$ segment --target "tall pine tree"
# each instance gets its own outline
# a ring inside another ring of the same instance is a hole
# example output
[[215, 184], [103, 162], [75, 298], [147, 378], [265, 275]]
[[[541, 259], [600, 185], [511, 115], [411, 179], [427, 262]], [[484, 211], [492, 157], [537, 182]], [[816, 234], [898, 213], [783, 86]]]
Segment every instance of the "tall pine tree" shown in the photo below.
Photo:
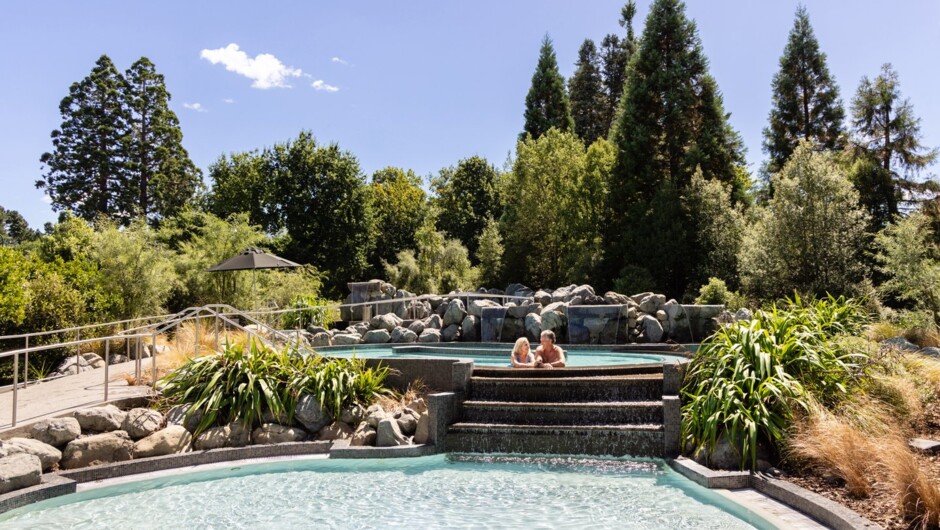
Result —
[[43, 178], [35, 183], [38, 188], [45, 189], [54, 210], [59, 211], [70, 209], [83, 219], [92, 220], [101, 214], [128, 224], [135, 213], [126, 209], [122, 199], [128, 179], [126, 159], [126, 137], [130, 115], [123, 95], [124, 80], [107, 55], [101, 55], [89, 76], [71, 85], [69, 93], [61, 102], [59, 106], [63, 121], [60, 127], [52, 132], [53, 151], [42, 154], [41, 161], [45, 167]]
[[925, 192], [937, 192], [937, 182], [920, 183], [914, 180], [917, 174], [936, 160], [939, 150], [927, 148], [921, 144], [920, 119], [915, 116], [910, 100], [901, 97], [898, 76], [890, 64], [884, 64], [879, 75], [873, 81], [866, 77], [862, 79], [852, 103], [853, 140], [862, 155], [872, 162], [879, 170], [869, 172], [883, 177], [870, 179], [873, 184], [888, 182], [894, 183], [868, 189], [859, 185], [864, 181], [857, 179], [856, 184], [871, 213], [886, 212], [888, 221], [890, 216], [898, 213], [897, 199], [910, 200]]
[[527, 135], [537, 138], [546, 133], [550, 128], [554, 127], [562, 131], [573, 131], [574, 125], [570, 111], [570, 106], [564, 80], [559, 72], [556, 55], [550, 38], [546, 35], [542, 42], [538, 63], [532, 79], [532, 83], [525, 101], [525, 123], [523, 131], [519, 137], [520, 141], [525, 139]]
[[632, 22], [636, 12], [635, 1], [631, 0], [622, 7], [619, 23], [628, 32], [623, 40], [617, 34], [607, 34], [602, 41], [600, 55], [602, 66], [602, 75], [605, 95], [607, 99], [605, 109], [605, 134], [609, 132], [614, 121], [619, 104], [624, 88], [624, 83], [628, 64], [636, 49], [637, 43]]
[[600, 137], [606, 137], [609, 127], [607, 120], [607, 99], [604, 89], [599, 66], [599, 61], [596, 46], [592, 40], [586, 39], [581, 46], [575, 72], [569, 80], [568, 86], [571, 104], [571, 112], [574, 123], [574, 132], [583, 140], [586, 145], [590, 145]]
[[202, 182], [201, 173], [194, 165], [182, 143], [182, 134], [177, 116], [169, 107], [171, 96], [166, 88], [163, 75], [158, 73], [153, 63], [143, 56], [129, 68], [125, 74], [126, 85], [125, 100], [130, 110], [129, 131], [125, 138], [127, 149], [127, 161], [130, 179], [127, 188], [137, 193], [121, 206], [140, 215], [151, 218], [173, 215], [188, 203]]
[[716, 179], [740, 188], [739, 168], [744, 162], [742, 141], [730, 126], [715, 81], [708, 73], [707, 63], [694, 22], [685, 17], [685, 4], [677, 0], [657, 0], [652, 6], [635, 56], [630, 62], [617, 120], [611, 133], [618, 155], [609, 189], [611, 220], [605, 235], [607, 252], [607, 272], [610, 278], [621, 278], [618, 287], [626, 290], [651, 286], [677, 296], [684, 293], [693, 270], [697, 221], [686, 216], [679, 206], [681, 197], [689, 185], [693, 174], [700, 168], [705, 180]]
[[763, 131], [764, 138], [763, 147], [769, 158], [765, 169], [768, 174], [777, 172], [782, 168], [801, 140], [808, 140], [825, 149], [838, 149], [842, 145], [844, 110], [840, 99], [838, 86], [830, 74], [826, 60], [826, 54], [820, 51], [820, 47], [810, 23], [808, 12], [804, 6], [800, 6], [797, 10], [794, 22], [783, 54], [779, 61], [780, 69], [772, 81], [772, 108], [769, 118], [769, 125]]

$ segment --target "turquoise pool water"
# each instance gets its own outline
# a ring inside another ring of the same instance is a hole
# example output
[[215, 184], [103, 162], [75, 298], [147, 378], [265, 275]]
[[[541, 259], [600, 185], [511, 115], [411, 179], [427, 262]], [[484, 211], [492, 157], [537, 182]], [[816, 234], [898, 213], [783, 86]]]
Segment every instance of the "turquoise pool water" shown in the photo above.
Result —
[[[448, 347], [409, 345], [372, 348], [324, 348], [320, 350], [323, 355], [341, 357], [378, 358], [428, 358], [472, 359], [475, 365], [501, 367], [511, 365], [509, 360], [511, 345], [503, 347], [480, 346], [453, 348]], [[648, 352], [635, 353], [613, 352], [608, 349], [578, 349], [566, 350], [567, 365], [574, 367], [619, 365], [626, 364], [659, 363], [674, 357]]]
[[678, 475], [661, 461], [596, 460], [552, 457], [441, 455], [427, 457], [379, 460], [303, 460], [239, 466], [99, 488], [38, 503], [0, 516], [0, 524], [5, 528], [294, 528], [507, 528], [734, 529], [772, 528], [765, 520]]

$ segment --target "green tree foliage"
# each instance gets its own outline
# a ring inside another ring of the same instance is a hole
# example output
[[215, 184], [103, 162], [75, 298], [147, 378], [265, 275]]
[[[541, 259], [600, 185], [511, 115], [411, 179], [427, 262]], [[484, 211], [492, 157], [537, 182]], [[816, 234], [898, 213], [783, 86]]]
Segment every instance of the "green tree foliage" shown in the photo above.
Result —
[[[505, 212], [502, 221], [505, 247], [504, 262], [507, 271], [511, 271], [515, 280], [527, 282], [538, 286], [553, 286], [570, 282], [572, 264], [590, 260], [591, 256], [583, 256], [596, 249], [584, 245], [585, 234], [581, 233], [582, 224], [577, 211], [585, 199], [580, 188], [586, 181], [585, 145], [573, 134], [553, 129], [538, 139], [528, 138], [517, 145], [517, 157], [506, 185]], [[596, 233], [596, 226], [591, 228], [591, 233]], [[603, 194], [595, 190], [590, 193]]]
[[125, 73], [126, 84], [124, 94], [125, 103], [129, 109], [128, 134], [123, 140], [126, 146], [128, 181], [125, 185], [135, 190], [137, 194], [136, 202], [120, 205], [147, 218], [158, 218], [175, 214], [191, 200], [202, 184], [202, 172], [196, 168], [182, 144], [182, 134], [177, 116], [169, 107], [171, 96], [165, 85], [164, 77], [156, 71], [155, 65], [145, 57], [141, 57]]
[[437, 227], [449, 237], [459, 240], [468, 250], [472, 257], [476, 255], [478, 247], [478, 239], [489, 218], [498, 218], [502, 212], [502, 205], [499, 191], [500, 176], [496, 169], [486, 159], [479, 156], [473, 156], [459, 161], [456, 167], [445, 168], [431, 181], [431, 188], [434, 195], [433, 202], [438, 211]]
[[[637, 47], [637, 41], [634, 33], [633, 20], [636, 14], [635, 1], [631, 0], [622, 7], [619, 23], [627, 32], [624, 39], [615, 34], [607, 34], [601, 42], [600, 60], [602, 65], [603, 86], [606, 99], [604, 111], [604, 126], [605, 135], [610, 131], [615, 119], [623, 92], [626, 78], [627, 67]], [[594, 141], [585, 139], [586, 144]]]
[[181, 144], [182, 135], [175, 114], [167, 107], [170, 97], [162, 77], [148, 59], [140, 58], [123, 77], [108, 56], [102, 55], [90, 75], [72, 85], [59, 107], [63, 121], [61, 127], [52, 132], [53, 150], [40, 157], [46, 171], [35, 186], [46, 190], [55, 211], [70, 210], [88, 221], [103, 216], [125, 225], [138, 216], [148, 216], [153, 219], [172, 214], [189, 202], [201, 184], [201, 173], [194, 166]]
[[26, 221], [18, 211], [14, 210], [8, 210], [0, 206], [0, 246], [5, 245], [16, 245], [25, 242], [34, 240], [39, 237], [39, 233], [35, 230], [31, 229]]
[[652, 277], [655, 288], [679, 296], [685, 291], [693, 268], [694, 231], [699, 221], [682, 219], [680, 200], [696, 171], [700, 170], [706, 180], [714, 179], [732, 185], [732, 197], [742, 194], [739, 167], [743, 165], [743, 148], [739, 135], [731, 129], [715, 81], [708, 73], [707, 63], [694, 23], [685, 16], [684, 5], [678, 0], [657, 0], [651, 8], [639, 46], [629, 65], [618, 117], [611, 134], [618, 156], [609, 188], [611, 221], [606, 223], [607, 277], [613, 279], [628, 269], [633, 277]]
[[479, 242], [476, 257], [479, 264], [481, 282], [487, 286], [493, 286], [500, 285], [503, 279], [503, 265], [502, 260], [504, 252], [504, 248], [502, 243], [503, 239], [499, 231], [499, 227], [498, 222], [494, 219], [490, 218], [484, 228], [479, 238]]
[[795, 291], [815, 295], [851, 293], [866, 272], [860, 258], [866, 242], [865, 230], [869, 217], [858, 204], [858, 194], [849, 180], [843, 175], [832, 154], [816, 152], [813, 143], [803, 142], [778, 174], [773, 177], [772, 183], [776, 191], [767, 208], [758, 212], [756, 222], [744, 236], [740, 257], [742, 284], [746, 292], [759, 297], [779, 297]]
[[91, 254], [92, 259], [98, 264], [100, 288], [110, 300], [111, 318], [124, 319], [159, 314], [164, 310], [165, 304], [176, 281], [176, 277], [169, 252], [157, 242], [154, 232], [141, 218], [122, 230], [112, 223], [104, 222], [95, 233]]
[[899, 218], [875, 236], [875, 245], [878, 251], [876, 258], [881, 272], [887, 276], [887, 280], [878, 287], [882, 293], [895, 296], [914, 305], [918, 309], [933, 311], [935, 322], [940, 326], [940, 246], [930, 224], [930, 217], [920, 212], [916, 212], [906, 218]]
[[133, 198], [133, 188], [128, 186], [129, 180], [126, 156], [126, 139], [130, 114], [124, 98], [124, 80], [110, 59], [104, 54], [98, 60], [89, 76], [71, 85], [69, 93], [60, 103], [59, 109], [63, 119], [61, 126], [52, 132], [53, 151], [42, 154], [41, 160], [45, 169], [42, 179], [36, 182], [36, 187], [45, 189], [55, 211], [70, 209], [84, 219], [93, 220], [100, 215], [116, 219], [123, 223], [129, 222], [134, 213], [121, 207]]
[[698, 220], [698, 228], [694, 236], [696, 258], [692, 281], [699, 284], [711, 277], [725, 278], [735, 287], [738, 283], [738, 255], [741, 245], [745, 224], [744, 212], [740, 204], [734, 205], [731, 196], [731, 186], [716, 180], [705, 180], [698, 171], [693, 177], [687, 192], [683, 199], [685, 214], [688, 218]]
[[[852, 103], [853, 140], [858, 148], [860, 157], [871, 161], [867, 174], [868, 178], [856, 181], [864, 200], [864, 204], [885, 223], [898, 213], [897, 203], [899, 199], [910, 200], [925, 192], [940, 192], [940, 186], [935, 182], [918, 183], [913, 178], [938, 158], [938, 150], [925, 147], [921, 142], [920, 119], [915, 116], [910, 100], [901, 96], [898, 75], [890, 64], [884, 64], [879, 75], [873, 80], [863, 76]], [[880, 172], [874, 171], [874, 165], [880, 168]], [[894, 186], [887, 186], [889, 180]]]
[[586, 39], [579, 50], [578, 58], [575, 71], [568, 83], [568, 89], [570, 96], [571, 112], [574, 123], [574, 131], [586, 144], [590, 144], [602, 137], [606, 137], [610, 125], [606, 120], [608, 99], [605, 93], [599, 63], [599, 59], [596, 46], [592, 40]]
[[5, 330], [13, 329], [21, 325], [26, 317], [25, 311], [29, 298], [29, 279], [30, 259], [22, 252], [16, 249], [0, 245], [0, 335]]
[[291, 238], [285, 250], [288, 258], [301, 263], [308, 263], [323, 271], [330, 271], [323, 284], [332, 297], [346, 291], [347, 282], [359, 280], [368, 269], [368, 257], [371, 251], [373, 216], [368, 189], [356, 158], [335, 144], [320, 146], [310, 132], [304, 131], [297, 138], [275, 146], [267, 154], [266, 170], [273, 180], [276, 200], [272, 205], [280, 224]]
[[550, 128], [554, 127], [564, 131], [570, 131], [574, 129], [574, 123], [571, 116], [569, 100], [566, 92], [564, 79], [559, 72], [556, 55], [550, 38], [546, 35], [542, 42], [539, 58], [529, 91], [525, 100], [525, 123], [523, 131], [520, 135], [520, 140], [524, 140], [527, 134], [537, 138], [546, 133]]
[[208, 209], [217, 216], [224, 219], [239, 213], [247, 213], [249, 222], [254, 225], [258, 225], [272, 233], [278, 231], [279, 223], [274, 208], [276, 199], [274, 195], [275, 187], [270, 180], [271, 176], [266, 167], [269, 152], [248, 151], [220, 156], [209, 168], [209, 176], [211, 185], [208, 196]]
[[830, 74], [826, 60], [826, 54], [820, 51], [820, 47], [810, 23], [808, 12], [804, 6], [800, 6], [797, 10], [794, 22], [783, 54], [779, 61], [780, 69], [772, 81], [772, 108], [769, 118], [769, 125], [763, 130], [764, 138], [763, 147], [769, 158], [766, 169], [768, 173], [778, 172], [789, 158], [801, 140], [809, 140], [826, 149], [836, 149], [842, 146], [844, 112], [837, 85]]
[[398, 168], [389, 167], [376, 172], [369, 187], [375, 221], [373, 238], [376, 242], [370, 263], [376, 272], [381, 271], [382, 262], [391, 261], [400, 251], [415, 247], [415, 234], [424, 221], [428, 208], [425, 191], [421, 188], [421, 179], [410, 170], [406, 171]]
[[745, 302], [744, 298], [735, 291], [730, 290], [725, 281], [711, 276], [706, 284], [701, 287], [698, 295], [694, 301], [695, 304], [712, 305], [725, 305], [727, 309], [733, 311], [744, 306]]
[[443, 232], [437, 230], [435, 223], [437, 212], [432, 210], [416, 234], [416, 250], [406, 250], [399, 252], [396, 264], [385, 264], [385, 271], [389, 281], [399, 288], [420, 294], [435, 293], [444, 293], [454, 290], [462, 290], [473, 289], [478, 279], [478, 270], [471, 265], [467, 250], [458, 240], [446, 238]]

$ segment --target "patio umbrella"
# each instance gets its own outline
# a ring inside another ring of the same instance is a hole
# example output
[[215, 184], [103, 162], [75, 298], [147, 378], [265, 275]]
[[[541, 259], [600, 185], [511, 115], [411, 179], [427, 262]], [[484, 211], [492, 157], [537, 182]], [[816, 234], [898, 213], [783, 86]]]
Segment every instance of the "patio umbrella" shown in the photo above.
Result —
[[264, 252], [257, 248], [252, 247], [206, 270], [209, 272], [219, 272], [248, 270], [252, 270], [252, 283], [253, 307], [256, 303], [255, 284], [255, 275], [254, 271], [257, 269], [271, 269], [300, 267], [301, 265], [269, 253]]

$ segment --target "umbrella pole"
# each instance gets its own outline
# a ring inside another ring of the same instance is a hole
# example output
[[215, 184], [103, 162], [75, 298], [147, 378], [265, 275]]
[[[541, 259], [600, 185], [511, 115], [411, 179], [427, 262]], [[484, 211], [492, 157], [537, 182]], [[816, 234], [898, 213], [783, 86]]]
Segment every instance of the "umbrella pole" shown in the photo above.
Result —
[[256, 273], [254, 269], [252, 269], [252, 284], [253, 300], [253, 304], [252, 309], [255, 310], [256, 308], [256, 292], [255, 279], [255, 275]]

